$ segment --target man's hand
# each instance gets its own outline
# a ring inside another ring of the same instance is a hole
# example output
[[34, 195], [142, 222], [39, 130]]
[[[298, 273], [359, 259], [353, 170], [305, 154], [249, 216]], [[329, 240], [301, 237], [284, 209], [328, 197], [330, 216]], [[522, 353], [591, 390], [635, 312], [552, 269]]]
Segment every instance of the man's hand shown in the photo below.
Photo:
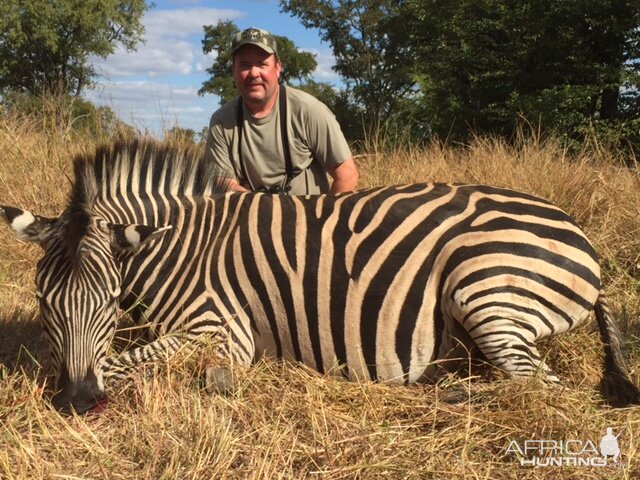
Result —
[[228, 191], [241, 192], [246, 192], [251, 191], [239, 184], [235, 178], [225, 178], [224, 181]]

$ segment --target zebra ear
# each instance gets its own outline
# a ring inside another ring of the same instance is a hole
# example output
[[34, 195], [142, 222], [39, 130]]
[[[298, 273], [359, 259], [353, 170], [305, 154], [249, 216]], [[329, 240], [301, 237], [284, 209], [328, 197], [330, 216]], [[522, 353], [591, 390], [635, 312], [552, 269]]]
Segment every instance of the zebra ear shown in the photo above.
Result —
[[114, 249], [121, 250], [135, 251], [146, 243], [162, 237], [168, 230], [172, 229], [172, 226], [158, 227], [159, 228], [136, 224], [114, 224], [108, 223], [107, 227], [111, 245]]
[[57, 219], [53, 218], [48, 218], [35, 215], [28, 211], [13, 207], [7, 206], [0, 206], [0, 216], [11, 228], [18, 239], [27, 242], [37, 242], [41, 244], [49, 238], [53, 231], [53, 225]]

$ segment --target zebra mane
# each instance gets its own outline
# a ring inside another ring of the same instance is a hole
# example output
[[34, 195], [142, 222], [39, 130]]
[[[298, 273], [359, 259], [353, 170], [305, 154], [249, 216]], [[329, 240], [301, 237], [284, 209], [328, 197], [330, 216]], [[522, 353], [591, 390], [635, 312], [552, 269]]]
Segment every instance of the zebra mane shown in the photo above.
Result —
[[71, 255], [86, 232], [92, 208], [98, 201], [117, 202], [119, 198], [135, 195], [163, 194], [174, 196], [197, 196], [228, 192], [227, 182], [220, 178], [219, 172], [213, 162], [205, 162], [203, 153], [195, 147], [180, 147], [167, 142], [162, 143], [151, 139], [128, 139], [98, 146], [94, 153], [79, 154], [74, 160], [74, 178], [68, 204], [63, 216], [64, 229]]
[[98, 146], [93, 155], [86, 154], [77, 156], [74, 161], [74, 182], [69, 206], [73, 210], [81, 210], [88, 212], [98, 199], [109, 199], [114, 195], [124, 195], [132, 193], [162, 193], [177, 196], [193, 196], [208, 195], [227, 191], [225, 182], [221, 181], [215, 166], [210, 162], [205, 162], [203, 154], [194, 147], [178, 147], [167, 142], [162, 143], [149, 139], [120, 140]]

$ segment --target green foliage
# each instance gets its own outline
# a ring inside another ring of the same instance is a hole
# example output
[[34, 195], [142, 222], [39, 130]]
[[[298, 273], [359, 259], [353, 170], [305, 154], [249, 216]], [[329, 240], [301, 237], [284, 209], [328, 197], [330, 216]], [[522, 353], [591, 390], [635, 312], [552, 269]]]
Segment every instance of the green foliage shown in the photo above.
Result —
[[[216, 57], [212, 65], [206, 71], [211, 77], [204, 82], [198, 92], [199, 96], [210, 92], [219, 96], [221, 105], [229, 101], [237, 95], [231, 74], [232, 67], [231, 43], [235, 34], [240, 31], [233, 21], [219, 21], [215, 26], [209, 25], [204, 26], [204, 39], [202, 40], [203, 52], [206, 54], [216, 52]], [[314, 55], [308, 52], [299, 51], [293, 42], [286, 37], [275, 35], [278, 47], [278, 54], [283, 66], [281, 74], [281, 82], [288, 83], [295, 81], [303, 81], [308, 79], [317, 66]]]
[[382, 143], [405, 141], [413, 143], [432, 137], [466, 140], [478, 132], [512, 137], [523, 119], [570, 140], [584, 140], [587, 133], [601, 135], [614, 144], [640, 147], [640, 133], [635, 127], [635, 121], [640, 115], [640, 6], [637, 0], [562, 1], [532, 0], [505, 2], [501, 0], [454, 0], [443, 2], [431, 0], [280, 0], [283, 10], [297, 16], [305, 26], [319, 29], [323, 39], [331, 44], [336, 63], [334, 68], [342, 77], [351, 106], [363, 116], [367, 142], [385, 137]]
[[21, 118], [28, 122], [38, 124], [42, 131], [56, 132], [60, 135], [69, 137], [77, 136], [82, 138], [88, 136], [97, 141], [107, 141], [115, 137], [130, 136], [135, 133], [134, 128], [120, 120], [112, 109], [106, 106], [96, 106], [80, 97], [69, 95], [48, 96], [44, 95], [39, 96], [26, 93], [10, 92], [3, 98], [2, 111], [8, 117]]
[[278, 54], [282, 64], [282, 70], [280, 75], [281, 81], [287, 84], [297, 81], [301, 82], [309, 78], [317, 66], [315, 55], [309, 52], [300, 51], [292, 41], [286, 37], [275, 35], [278, 47]]
[[427, 122], [430, 131], [441, 136], [465, 138], [471, 130], [512, 135], [519, 119], [523, 117], [569, 138], [583, 138], [584, 132], [594, 125], [615, 127], [625, 121], [637, 118], [639, 101], [640, 9], [637, 0], [608, 0], [584, 2], [549, 2], [545, 0], [529, 0], [515, 3], [496, 0], [457, 0], [443, 3], [432, 0], [410, 0], [404, 4], [402, 15], [406, 22], [407, 41], [413, 45], [416, 60], [414, 72], [419, 91], [413, 110]]
[[77, 95], [91, 83], [96, 72], [88, 60], [92, 55], [104, 58], [113, 53], [118, 43], [131, 51], [140, 39], [144, 29], [140, 21], [143, 14], [150, 6], [143, 0], [3, 0], [0, 7], [0, 92], [14, 91], [34, 94]]
[[411, 96], [415, 85], [411, 69], [413, 62], [412, 46], [406, 42], [398, 6], [402, 3], [394, 0], [281, 0], [282, 9], [298, 17], [306, 28], [319, 28], [322, 39], [330, 43], [336, 62], [333, 70], [339, 73], [346, 85], [346, 93], [353, 103], [352, 107], [361, 113], [366, 136], [373, 134], [391, 121], [402, 121], [399, 104], [405, 96]]
[[230, 45], [233, 37], [239, 30], [235, 24], [231, 21], [219, 21], [217, 25], [204, 25], [204, 38], [202, 41], [202, 49], [205, 54], [216, 52], [216, 57], [212, 65], [206, 71], [211, 77], [204, 82], [198, 93], [200, 96], [210, 92], [217, 95], [221, 98], [220, 105], [224, 104], [235, 96], [236, 92], [233, 80], [231, 76], [232, 58]]
[[596, 151], [603, 152], [622, 152], [624, 153], [633, 152], [635, 158], [624, 157], [631, 167], [637, 167], [637, 161], [640, 157], [640, 117], [630, 118], [632, 119], [596, 120], [587, 125], [581, 125], [578, 131], [581, 141], [591, 145]]

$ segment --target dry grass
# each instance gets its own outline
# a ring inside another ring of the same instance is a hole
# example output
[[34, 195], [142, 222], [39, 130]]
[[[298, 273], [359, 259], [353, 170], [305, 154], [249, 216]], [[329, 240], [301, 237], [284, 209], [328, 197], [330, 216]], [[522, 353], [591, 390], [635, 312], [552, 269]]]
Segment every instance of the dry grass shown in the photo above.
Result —
[[[0, 227], [0, 344], [0, 478], [36, 479], [41, 478], [221, 478], [288, 478], [367, 479], [388, 478], [561, 479], [640, 478], [640, 409], [613, 410], [601, 404], [596, 389], [600, 368], [601, 347], [593, 322], [545, 344], [543, 348], [565, 385], [563, 390], [544, 389], [536, 382], [521, 383], [452, 377], [439, 384], [420, 387], [392, 387], [371, 383], [353, 383], [322, 377], [303, 368], [267, 360], [246, 371], [238, 371], [239, 391], [232, 397], [206, 395], [194, 373], [207, 356], [207, 346], [193, 354], [182, 352], [149, 378], [140, 374], [129, 384], [110, 388], [110, 403], [104, 412], [83, 417], [62, 417], [46, 406], [46, 358], [37, 319], [37, 306], [33, 298], [33, 280], [39, 248], [17, 243], [5, 227]], [[424, 150], [359, 156], [364, 185], [433, 180], [488, 183], [509, 186], [548, 197], [574, 215], [585, 229], [603, 258], [606, 286], [630, 346], [632, 374], [637, 383], [640, 372], [640, 332], [638, 282], [640, 189], [636, 171], [624, 167], [604, 151], [590, 150], [569, 159], [557, 144], [528, 139], [510, 147], [501, 142], [478, 139], [468, 149], [433, 145]], [[79, 150], [93, 147], [91, 140], [78, 141], [38, 131], [33, 124], [0, 118], [0, 203], [21, 206], [49, 216], [59, 213], [67, 191], [70, 160]], [[609, 426], [619, 435], [623, 468], [573, 467], [534, 468], [521, 466], [515, 455], [505, 452], [511, 440], [533, 439], [599, 441]], [[457, 394], [462, 401], [451, 404], [443, 400]]]

